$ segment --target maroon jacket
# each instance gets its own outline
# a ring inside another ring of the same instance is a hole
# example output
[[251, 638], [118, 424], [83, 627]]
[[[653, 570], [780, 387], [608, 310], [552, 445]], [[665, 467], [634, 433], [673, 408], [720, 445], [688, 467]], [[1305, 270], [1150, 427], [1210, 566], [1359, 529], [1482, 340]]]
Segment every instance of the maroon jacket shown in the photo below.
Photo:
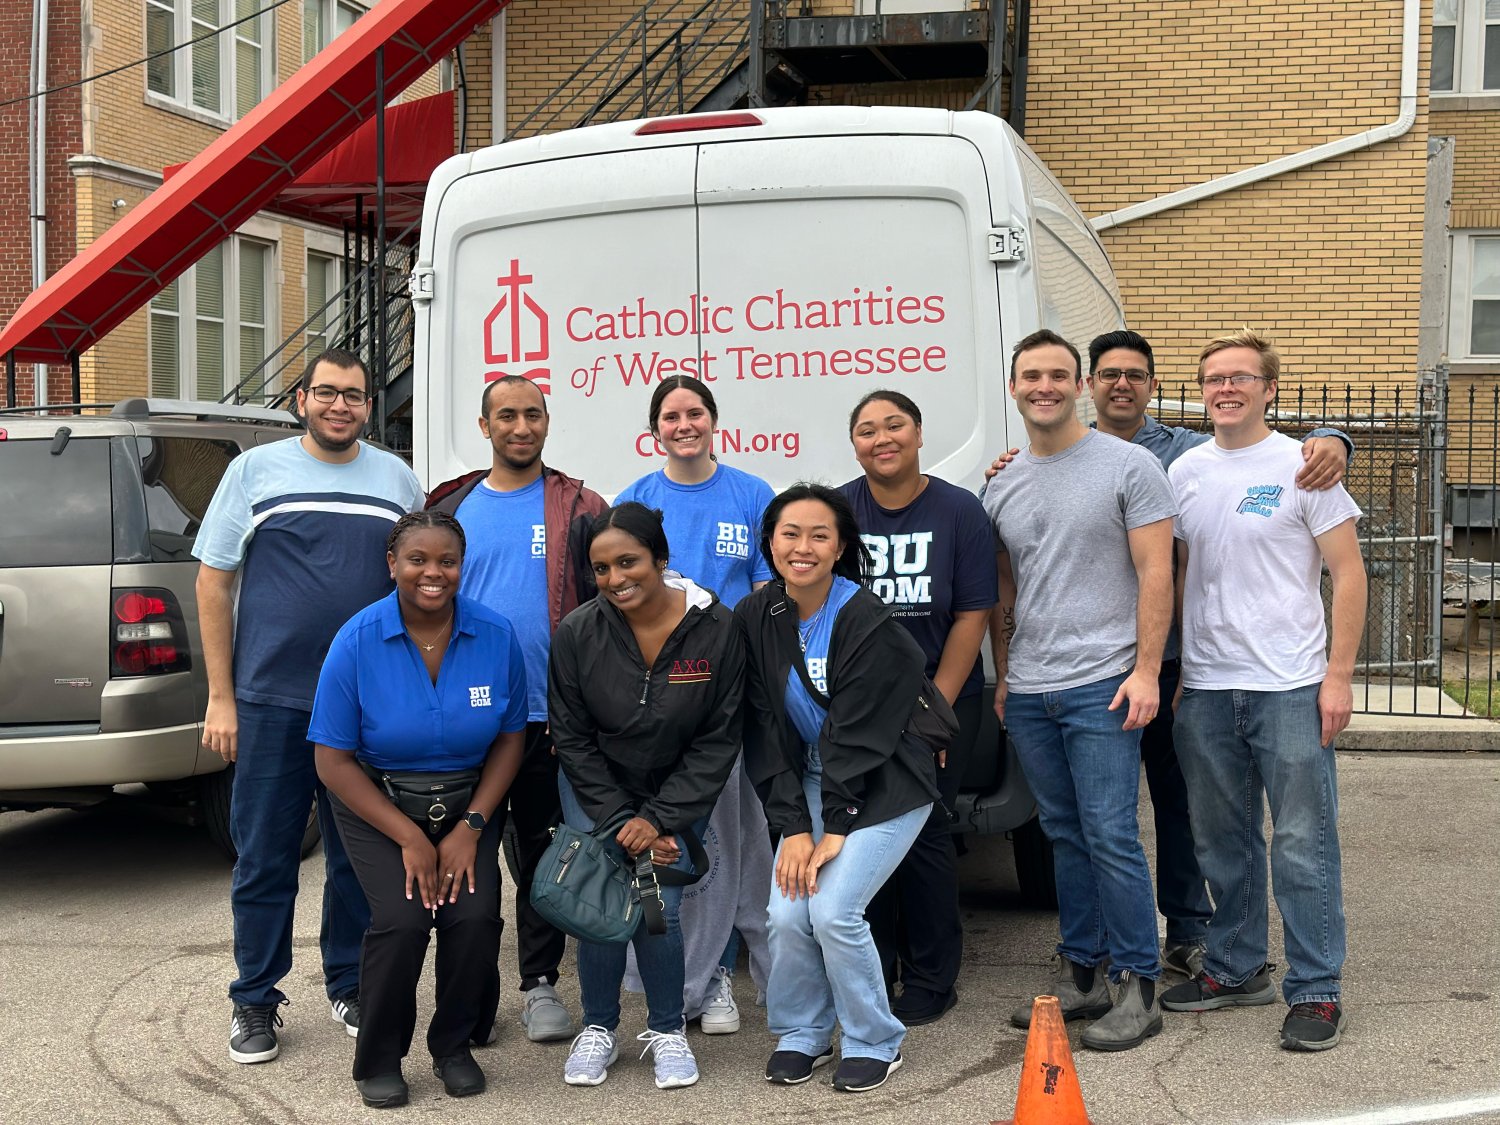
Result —
[[[548, 602], [551, 628], [554, 633], [564, 616], [596, 595], [596, 587], [584, 544], [592, 521], [608, 507], [600, 495], [584, 486], [582, 481], [543, 466], [544, 520], [546, 529]], [[455, 515], [459, 506], [488, 471], [477, 470], [432, 488], [426, 506]]]

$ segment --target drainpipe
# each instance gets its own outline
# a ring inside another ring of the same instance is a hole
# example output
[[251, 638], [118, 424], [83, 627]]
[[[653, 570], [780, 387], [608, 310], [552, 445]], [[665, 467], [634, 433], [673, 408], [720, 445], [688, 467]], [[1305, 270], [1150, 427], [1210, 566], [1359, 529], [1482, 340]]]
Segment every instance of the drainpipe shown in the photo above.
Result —
[[[33, 0], [33, 29], [31, 62], [30, 173], [30, 200], [32, 277], [33, 289], [39, 288], [46, 279], [46, 102], [48, 35], [48, 0]], [[42, 406], [48, 403], [47, 381], [49, 368], [44, 364], [38, 363], [33, 366], [34, 378], [33, 405]]]
[[1417, 105], [1418, 63], [1421, 32], [1421, 0], [1403, 0], [1403, 28], [1399, 107], [1398, 116], [1384, 125], [1276, 159], [1266, 163], [1132, 205], [1094, 218], [1090, 222], [1095, 231], [1102, 231], [1169, 210], [1400, 137], [1410, 130], [1415, 120]]

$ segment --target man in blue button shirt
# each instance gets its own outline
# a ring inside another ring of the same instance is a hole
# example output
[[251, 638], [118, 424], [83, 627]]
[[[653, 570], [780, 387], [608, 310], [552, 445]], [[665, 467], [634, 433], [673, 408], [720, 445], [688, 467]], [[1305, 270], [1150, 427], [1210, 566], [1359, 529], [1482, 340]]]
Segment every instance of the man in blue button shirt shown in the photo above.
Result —
[[583, 539], [588, 526], [608, 505], [579, 481], [544, 465], [541, 459], [550, 420], [546, 400], [536, 384], [520, 376], [507, 376], [486, 385], [478, 425], [492, 446], [492, 465], [433, 488], [428, 505], [457, 516], [468, 540], [460, 593], [503, 614], [515, 627], [525, 657], [530, 699], [523, 762], [499, 813], [508, 809], [515, 835], [517, 941], [523, 1001], [522, 1020], [531, 1041], [561, 1040], [574, 1034], [572, 1020], [554, 989], [566, 939], [531, 907], [529, 893], [534, 870], [561, 816], [557, 780], [557, 765], [547, 724], [547, 683], [551, 636], [564, 616], [595, 592]]

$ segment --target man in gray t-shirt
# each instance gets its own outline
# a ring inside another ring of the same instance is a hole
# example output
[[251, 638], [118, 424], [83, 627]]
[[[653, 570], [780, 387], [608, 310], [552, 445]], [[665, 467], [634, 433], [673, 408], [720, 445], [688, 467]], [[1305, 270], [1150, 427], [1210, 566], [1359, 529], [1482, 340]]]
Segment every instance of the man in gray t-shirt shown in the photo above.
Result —
[[[1159, 461], [1148, 451], [1085, 427], [1074, 411], [1082, 385], [1078, 350], [1044, 329], [1021, 341], [1011, 358], [1010, 387], [1031, 442], [1012, 466], [989, 483], [983, 501], [999, 535], [1000, 600], [991, 625], [998, 679], [995, 707], [1013, 740], [1053, 847], [1059, 903], [1060, 973], [1055, 988], [1065, 1019], [1098, 1018], [1082, 1037], [1083, 1045], [1108, 1051], [1132, 1048], [1162, 1029], [1156, 985], [1160, 970], [1151, 877], [1136, 823], [1140, 732], [1158, 712], [1160, 664], [1172, 608], [1172, 524], [1176, 503]], [[1118, 989], [1114, 998], [1098, 967], [1108, 956]], [[1029, 1025], [1029, 1006], [1011, 1016], [1019, 1026]]]

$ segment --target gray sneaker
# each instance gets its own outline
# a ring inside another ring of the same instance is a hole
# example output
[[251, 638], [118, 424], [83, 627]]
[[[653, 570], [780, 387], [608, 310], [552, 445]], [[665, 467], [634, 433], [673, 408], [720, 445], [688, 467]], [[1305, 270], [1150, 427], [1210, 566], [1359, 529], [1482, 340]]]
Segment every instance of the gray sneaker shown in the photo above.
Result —
[[1126, 971], [1117, 986], [1117, 999], [1110, 1011], [1084, 1031], [1080, 1041], [1084, 1046], [1100, 1051], [1118, 1051], [1132, 1048], [1162, 1031], [1163, 1021], [1159, 992], [1155, 982]]
[[618, 1059], [618, 1046], [614, 1033], [598, 1025], [589, 1025], [573, 1041], [569, 1057], [565, 1065], [565, 1082], [570, 1085], [585, 1086], [597, 1086], [606, 1080], [608, 1068]]
[[571, 1017], [552, 985], [543, 983], [525, 992], [521, 1020], [530, 1041], [539, 1042], [566, 1039], [573, 1035], [574, 1030]]
[[1168, 945], [1163, 952], [1162, 961], [1165, 967], [1181, 974], [1190, 980], [1202, 973], [1205, 950], [1204, 945], [1193, 943]]
[[646, 1042], [641, 1058], [648, 1053], [653, 1055], [655, 1084], [658, 1089], [671, 1089], [691, 1086], [699, 1080], [699, 1074], [694, 1055], [686, 1040], [685, 1027], [674, 1033], [664, 1033], [648, 1030], [637, 1036], [638, 1041]]
[[[1105, 968], [1102, 964], [1090, 969], [1057, 954], [1055, 958], [1055, 982], [1043, 994], [1058, 997], [1064, 1021], [1100, 1018], [1111, 1010], [1112, 1004]], [[1033, 1004], [1029, 1001], [1014, 1010], [1010, 1018], [1011, 1025], [1019, 1028], [1029, 1029]]]

